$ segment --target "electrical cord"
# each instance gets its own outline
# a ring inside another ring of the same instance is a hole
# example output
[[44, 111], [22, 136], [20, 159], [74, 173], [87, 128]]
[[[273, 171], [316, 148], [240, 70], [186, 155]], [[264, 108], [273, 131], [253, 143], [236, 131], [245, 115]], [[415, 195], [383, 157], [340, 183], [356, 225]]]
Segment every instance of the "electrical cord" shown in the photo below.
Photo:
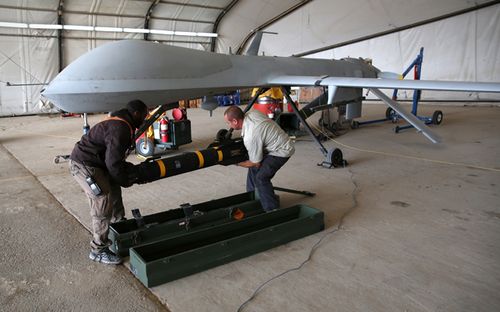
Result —
[[353, 173], [348, 167], [348, 171], [350, 174], [350, 178], [354, 188], [351, 194], [353, 203], [352, 207], [344, 214], [341, 217], [337, 225], [334, 229], [323, 234], [320, 238], [311, 248], [307, 258], [299, 265], [297, 267], [289, 269], [269, 279], [256, 288], [256, 289], [253, 293], [246, 301], [241, 304], [237, 310], [237, 312], [243, 311], [243, 308], [259, 294], [263, 287], [272, 281], [281, 277], [291, 272], [300, 270], [303, 266], [311, 260], [314, 253], [326, 237], [336, 232], [340, 231], [343, 227], [344, 219], [353, 211], [357, 208], [358, 202], [356, 197], [358, 192], [358, 185], [354, 179]]
[[[353, 172], [348, 168], [351, 175], [351, 181], [354, 185], [354, 189], [352, 193], [353, 202], [353, 206], [341, 217], [337, 227], [326, 233], [312, 246], [308, 256], [299, 266], [287, 270], [269, 279], [256, 288], [252, 295], [244, 302], [238, 308], [237, 312], [241, 312], [246, 305], [257, 296], [264, 287], [272, 281], [291, 272], [299, 270], [308, 262], [311, 260], [315, 251], [326, 237], [342, 229], [342, 227], [345, 217], [351, 213], [358, 205], [356, 195], [358, 191], [358, 186], [353, 177]], [[500, 172], [500, 169], [461, 163], [450, 162], [419, 157], [407, 155], [368, 150], [355, 147], [342, 143], [334, 139], [314, 125], [313, 127], [328, 139], [339, 145], [352, 150], [388, 156], [404, 158], [430, 162], [435, 163], [454, 166], [460, 166], [496, 172]]]
[[241, 304], [237, 311], [237, 312], [241, 312], [246, 305], [252, 300], [253, 300], [263, 287], [272, 281], [290, 272], [300, 270], [306, 263], [310, 261], [314, 252], [318, 247], [325, 237], [331, 234], [340, 230], [340, 226], [331, 231], [326, 233], [315, 243], [311, 249], [309, 254], [306, 260], [304, 261], [298, 266], [294, 268], [289, 269], [275, 276], [261, 284], [247, 300]]

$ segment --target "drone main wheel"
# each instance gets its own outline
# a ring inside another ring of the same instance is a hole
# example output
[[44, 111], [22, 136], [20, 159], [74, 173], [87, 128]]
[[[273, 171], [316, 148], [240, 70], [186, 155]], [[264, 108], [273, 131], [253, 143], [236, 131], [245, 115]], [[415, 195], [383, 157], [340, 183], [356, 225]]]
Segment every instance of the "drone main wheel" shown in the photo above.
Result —
[[386, 111], [385, 115], [387, 119], [394, 119], [394, 118], [396, 114], [396, 112], [390, 107], [389, 106], [386, 110]]

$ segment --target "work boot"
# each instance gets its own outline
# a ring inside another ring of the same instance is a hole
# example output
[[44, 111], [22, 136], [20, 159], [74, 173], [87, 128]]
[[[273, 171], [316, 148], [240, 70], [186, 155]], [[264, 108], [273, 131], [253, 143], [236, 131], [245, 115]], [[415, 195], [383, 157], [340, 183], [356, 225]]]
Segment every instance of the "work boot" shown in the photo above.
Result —
[[89, 255], [89, 258], [93, 261], [99, 262], [101, 263], [113, 265], [117, 265], [121, 263], [122, 261], [121, 257], [115, 254], [107, 247], [97, 251], [91, 251]]

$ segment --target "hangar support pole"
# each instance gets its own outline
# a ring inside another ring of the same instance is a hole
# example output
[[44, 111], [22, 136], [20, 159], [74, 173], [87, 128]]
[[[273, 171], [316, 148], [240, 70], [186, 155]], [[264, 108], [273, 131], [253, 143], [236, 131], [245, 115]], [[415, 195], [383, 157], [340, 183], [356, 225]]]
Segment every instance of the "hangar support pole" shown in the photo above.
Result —
[[[223, 17], [237, 4], [239, 0], [232, 0], [222, 11], [218, 16], [214, 24], [214, 25], [212, 32], [217, 34], [219, 25]], [[217, 37], [213, 37], [212, 39], [211, 37], [211, 46], [210, 50], [211, 52], [215, 52], [216, 41]]]
[[[63, 39], [62, 34], [63, 30], [59, 29], [57, 32], [58, 46], [58, 59], [59, 65], [58, 72], [62, 71], [64, 67], [63, 60], [64, 60], [63, 55], [63, 45], [62, 41]], [[63, 0], [59, 0], [59, 3], [57, 12], [58, 16], [57, 20], [59, 25], [63, 25], [64, 24], [63, 11], [63, 7], [64, 3]]]
[[253, 30], [248, 34], [238, 48], [236, 54], [242, 54], [243, 50], [246, 46], [251, 37], [259, 31], [261, 31], [278, 21], [304, 6], [305, 5], [312, 1], [313, 0], [303, 0], [290, 8], [269, 20], [264, 23]]

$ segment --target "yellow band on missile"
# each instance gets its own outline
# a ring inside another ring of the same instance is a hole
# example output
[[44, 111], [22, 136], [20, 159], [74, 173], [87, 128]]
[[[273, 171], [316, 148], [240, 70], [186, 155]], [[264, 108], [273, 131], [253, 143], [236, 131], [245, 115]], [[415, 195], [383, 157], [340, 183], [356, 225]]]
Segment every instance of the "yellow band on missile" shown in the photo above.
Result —
[[204, 158], [201, 152], [199, 151], [195, 151], [196, 155], [198, 156], [199, 162], [199, 168], [202, 168], [204, 165]]
[[157, 160], [156, 163], [158, 164], [160, 171], [160, 177], [162, 178], [166, 176], [166, 169], [165, 165], [162, 160]]
[[218, 158], [218, 162], [221, 162], [223, 159], [223, 154], [221, 150], [217, 150]]

